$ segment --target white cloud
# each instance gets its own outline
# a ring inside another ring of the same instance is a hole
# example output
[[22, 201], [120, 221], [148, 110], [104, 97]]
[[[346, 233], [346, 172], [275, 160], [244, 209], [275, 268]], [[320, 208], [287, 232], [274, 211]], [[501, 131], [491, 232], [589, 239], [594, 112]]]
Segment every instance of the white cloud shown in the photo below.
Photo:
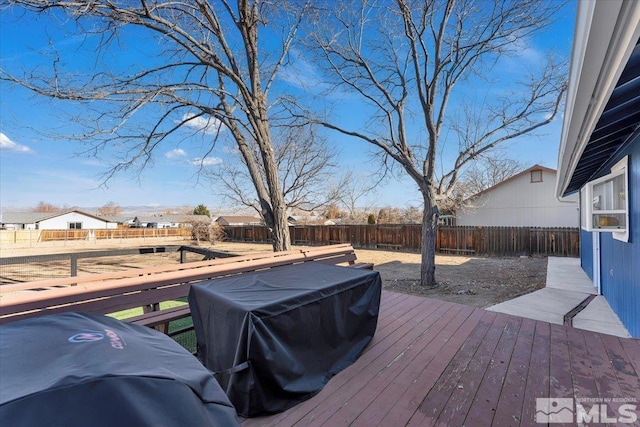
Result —
[[[558, 122], [558, 121], [562, 122], [564, 117], [562, 112], [558, 112], [553, 119], [552, 122]], [[551, 118], [552, 117], [552, 113], [551, 112], [547, 112], [543, 114], [544, 121], [545, 120], [547, 120]]]
[[333, 83], [323, 77], [322, 70], [313, 63], [308, 60], [297, 50], [290, 51], [290, 61], [284, 65], [278, 75], [279, 80], [305, 92], [307, 96], [311, 95], [312, 98], [319, 97], [333, 101], [346, 102], [344, 101], [358, 99], [358, 95], [354, 95], [354, 93], [347, 88], [340, 90], [336, 90], [336, 82]]
[[527, 75], [531, 72], [539, 69], [547, 63], [546, 52], [540, 49], [527, 37], [516, 39], [509, 47], [511, 51], [509, 54], [501, 56], [498, 61], [497, 68], [500, 71], [515, 75]]
[[296, 51], [291, 52], [292, 61], [283, 67], [279, 75], [279, 79], [301, 89], [310, 90], [320, 90], [327, 89], [327, 85], [322, 80], [319, 71], [316, 66], [305, 59]]
[[3, 133], [0, 132], [0, 150], [27, 153], [29, 153], [33, 151], [28, 147], [17, 143], [13, 141], [7, 136]]
[[182, 149], [176, 148], [165, 153], [165, 157], [169, 159], [176, 159], [186, 157], [186, 152]]
[[213, 135], [218, 133], [224, 130], [224, 126], [222, 125], [220, 121], [212, 117], [197, 116], [192, 113], [187, 113], [181, 118], [184, 123], [185, 121], [184, 126], [188, 127], [197, 131], [201, 131], [206, 134]]
[[222, 163], [224, 161], [220, 158], [216, 157], [208, 157], [206, 158], [196, 158], [191, 161], [191, 164], [198, 166], [212, 166], [217, 165]]
[[543, 52], [530, 45], [526, 45], [519, 50], [517, 55], [520, 59], [525, 61], [531, 64], [538, 64], [546, 58]]

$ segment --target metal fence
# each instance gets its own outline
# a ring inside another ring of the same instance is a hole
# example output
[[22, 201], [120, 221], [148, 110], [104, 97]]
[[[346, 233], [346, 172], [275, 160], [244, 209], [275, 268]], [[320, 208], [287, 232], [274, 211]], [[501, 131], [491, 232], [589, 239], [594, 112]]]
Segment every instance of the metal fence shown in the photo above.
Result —
[[168, 335], [190, 352], [195, 355], [197, 351], [197, 343], [192, 318], [191, 316], [180, 320], [188, 323], [187, 325], [178, 327], [174, 330], [171, 330], [174, 324], [178, 324], [178, 321], [170, 322], [170, 331]]
[[[439, 226], [437, 232], [436, 251], [443, 253], [472, 254], [487, 256], [529, 256], [534, 255], [579, 257], [579, 228], [497, 227], [449, 226]], [[351, 243], [355, 248], [370, 249], [383, 249], [414, 252], [419, 252], [421, 245], [421, 224], [376, 224], [374, 225], [336, 225], [322, 226], [314, 225], [290, 226], [292, 244], [309, 245], [323, 245], [339, 243]], [[265, 226], [229, 226], [224, 228], [228, 240], [234, 241], [270, 243], [270, 237]]]

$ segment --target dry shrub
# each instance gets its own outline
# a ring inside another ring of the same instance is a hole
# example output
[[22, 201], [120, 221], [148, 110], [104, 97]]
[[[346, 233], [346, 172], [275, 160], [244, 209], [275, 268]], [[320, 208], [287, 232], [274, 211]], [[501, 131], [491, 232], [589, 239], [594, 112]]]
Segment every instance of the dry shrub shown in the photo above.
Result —
[[226, 235], [223, 228], [220, 224], [207, 221], [194, 220], [187, 222], [190, 224], [192, 232], [192, 239], [198, 243], [201, 241], [206, 241], [214, 244], [219, 241], [223, 241], [225, 239]]

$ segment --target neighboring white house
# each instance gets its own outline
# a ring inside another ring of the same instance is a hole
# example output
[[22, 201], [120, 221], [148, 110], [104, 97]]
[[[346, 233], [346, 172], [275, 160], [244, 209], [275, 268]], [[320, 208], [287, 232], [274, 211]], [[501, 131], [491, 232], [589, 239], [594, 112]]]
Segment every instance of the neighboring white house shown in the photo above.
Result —
[[2, 214], [1, 224], [4, 228], [11, 229], [28, 229], [51, 230], [78, 229], [117, 229], [117, 223], [75, 209], [66, 211], [51, 213], [17, 212], [6, 212]]
[[217, 223], [223, 226], [230, 226], [253, 225], [261, 225], [263, 221], [259, 218], [251, 216], [221, 216], [216, 219]]
[[500, 183], [473, 196], [466, 200], [466, 206], [456, 212], [456, 225], [479, 226], [520, 226], [543, 227], [579, 227], [579, 208], [577, 196], [572, 197], [569, 202], [559, 202], [555, 196], [556, 170], [539, 165], [535, 165], [530, 168], [505, 180]]
[[210, 222], [211, 220], [208, 216], [204, 215], [167, 214], [159, 214], [161, 215], [145, 216], [136, 216], [130, 224], [133, 227], [158, 228], [162, 229], [165, 228], [181, 228], [187, 226], [193, 221], [204, 222]]
[[33, 230], [37, 228], [36, 223], [41, 219], [51, 215], [50, 213], [22, 212], [3, 212], [0, 216], [0, 226], [4, 229], [16, 230], [25, 229], [31, 229]]

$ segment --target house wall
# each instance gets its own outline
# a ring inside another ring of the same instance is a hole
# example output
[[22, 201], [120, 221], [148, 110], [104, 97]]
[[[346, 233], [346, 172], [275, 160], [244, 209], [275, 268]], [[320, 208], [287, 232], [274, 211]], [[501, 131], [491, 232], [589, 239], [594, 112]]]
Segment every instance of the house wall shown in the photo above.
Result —
[[178, 224], [170, 222], [164, 221], [157, 221], [157, 228], [161, 229], [170, 228], [179, 228], [178, 225]]
[[640, 339], [640, 136], [633, 143], [620, 153], [604, 169], [602, 175], [607, 174], [611, 166], [623, 157], [629, 154], [629, 219], [630, 233], [629, 242], [623, 242], [613, 239], [612, 233], [601, 233], [601, 283], [602, 293], [632, 336]]
[[82, 229], [98, 229], [117, 228], [117, 223], [108, 223], [102, 220], [81, 214], [77, 212], [71, 212], [65, 214], [44, 220], [39, 222], [39, 230], [56, 230], [69, 229], [69, 222], [82, 222]]
[[578, 195], [572, 196], [573, 203], [567, 203], [558, 201], [555, 196], [555, 189], [556, 173], [544, 170], [542, 182], [531, 183], [531, 173], [525, 173], [479, 196], [466, 212], [458, 211], [456, 219], [456, 225], [487, 226], [523, 226], [546, 227], [579, 227], [579, 212]]
[[583, 269], [589, 278], [594, 282], [594, 274], [593, 267], [594, 269], [593, 254], [593, 243], [594, 233], [580, 229], [580, 249], [581, 265]]
[[36, 228], [36, 224], [34, 223], [23, 224], [19, 223], [21, 224], [5, 224], [5, 228], [9, 230], [23, 230], [21, 229], [30, 230], [35, 230]]

